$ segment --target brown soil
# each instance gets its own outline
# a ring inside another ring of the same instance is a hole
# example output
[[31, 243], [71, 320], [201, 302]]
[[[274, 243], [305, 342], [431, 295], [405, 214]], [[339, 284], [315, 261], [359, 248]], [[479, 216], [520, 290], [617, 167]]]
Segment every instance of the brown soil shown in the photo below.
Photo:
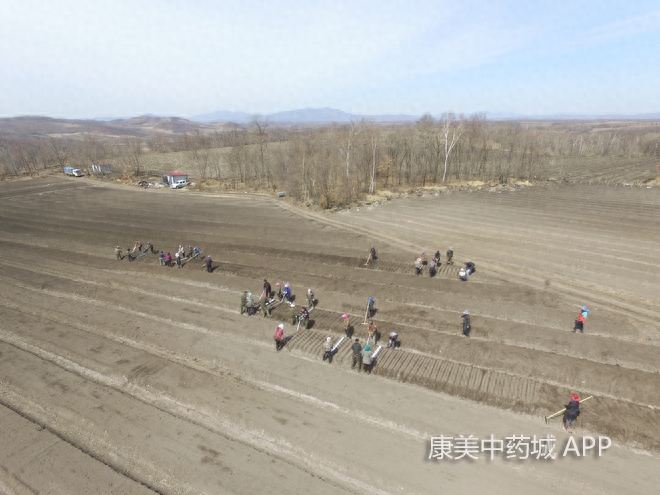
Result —
[[[81, 179], [49, 178], [0, 184], [0, 315], [0, 418], [8, 439], [0, 444], [0, 493], [437, 493], [441, 485], [452, 493], [516, 493], [531, 490], [550, 494], [569, 483], [586, 493], [655, 493], [660, 445], [660, 393], [658, 255], [660, 190], [577, 186], [429, 194], [331, 214], [309, 213], [264, 196], [211, 194], [132, 188]], [[553, 461], [427, 461], [431, 435], [555, 435], [562, 450], [568, 436], [554, 419], [546, 426], [543, 417], [562, 408], [570, 392], [596, 397], [584, 405], [577, 434], [609, 435], [616, 445], [601, 458], [564, 458]], [[330, 365], [321, 359], [323, 340], [343, 336], [342, 313], [350, 313], [355, 337], [365, 340], [364, 309], [369, 295], [376, 299], [380, 345], [394, 329], [401, 337], [401, 349], [382, 349], [371, 377], [350, 370], [350, 347], [345, 341]], [[239, 293], [249, 289], [258, 297], [263, 279], [291, 283], [300, 304], [307, 286], [313, 288], [319, 303], [310, 315], [310, 329], [297, 331], [289, 324], [290, 307], [276, 304], [270, 318], [239, 315]], [[180, 268], [162, 267], [151, 253], [131, 263], [114, 259], [114, 245], [129, 246], [137, 239], [173, 254], [179, 244], [198, 246], [215, 261], [212, 275], [195, 259]], [[414, 276], [411, 263], [421, 250], [444, 253], [438, 276]], [[573, 319], [582, 303], [591, 308], [584, 335], [571, 333]], [[281, 320], [289, 339], [283, 351], [275, 353], [271, 332]], [[457, 280], [458, 266], [469, 259], [478, 265], [468, 283]], [[461, 335], [459, 315], [469, 308], [473, 326], [470, 340]], [[378, 247], [379, 259], [364, 266], [369, 246]], [[452, 245], [456, 263], [447, 267], [444, 252]]]

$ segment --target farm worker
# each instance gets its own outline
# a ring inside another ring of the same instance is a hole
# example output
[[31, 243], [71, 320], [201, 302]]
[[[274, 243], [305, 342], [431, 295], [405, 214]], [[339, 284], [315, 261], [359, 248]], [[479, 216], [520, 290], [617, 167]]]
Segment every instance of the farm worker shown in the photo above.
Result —
[[285, 299], [289, 302], [291, 302], [291, 291], [290, 287], [288, 283], [286, 283], [285, 282], [283, 295]]
[[193, 250], [194, 257], [197, 258], [201, 252], [198, 247], [194, 247]]
[[267, 301], [270, 297], [271, 293], [271, 286], [269, 282], [265, 279], [264, 278], [263, 289], [263, 295], [264, 293]]
[[424, 250], [422, 250], [420, 258], [423, 265], [426, 265], [427, 263], [427, 256]]
[[309, 313], [307, 309], [303, 308], [300, 312], [298, 316], [299, 321], [300, 320], [301, 324], [300, 326], [305, 329], [309, 328], [308, 327], [309, 319]]
[[460, 268], [458, 276], [461, 281], [467, 281], [468, 279], [468, 277], [465, 269], [464, 268]]
[[130, 249], [130, 247], [127, 247], [127, 257], [129, 262], [131, 262], [135, 259], [132, 255]]
[[247, 312], [248, 316], [249, 316], [253, 315], [256, 311], [254, 307], [254, 302], [253, 297], [251, 292], [248, 292], [247, 295], [246, 302]]
[[295, 325], [297, 321], [297, 312], [295, 308], [295, 304], [294, 303], [290, 303], [290, 307], [291, 309], [290, 313], [291, 323], [293, 325]]
[[181, 268], [180, 256], [180, 252], [178, 250], [175, 254], [175, 262], [178, 267]]
[[206, 268], [208, 273], [212, 273], [212, 260], [210, 256], [210, 255], [206, 257], [205, 262]]
[[240, 313], [242, 316], [247, 309], [246, 302], [247, 304], [247, 291], [244, 291], [242, 295], [241, 296], [241, 300]]
[[361, 358], [362, 348], [359, 343], [359, 339], [356, 338], [351, 348], [352, 352], [352, 356], [351, 369], [354, 369], [357, 365], [359, 373], [362, 368], [362, 362]]
[[146, 250], [149, 250], [151, 254], [154, 254], [154, 249], [152, 243], [149, 241], [148, 240]]
[[328, 360], [330, 364], [332, 361], [332, 339], [329, 335], [323, 345], [324, 350], [323, 357], [323, 361]]
[[420, 275], [423, 269], [423, 266], [421, 258], [417, 258], [414, 265], [415, 267], [415, 271], [417, 275]]
[[191, 246], [189, 246], [189, 249], [187, 257], [190, 258], [193, 256], [193, 247]]
[[349, 319], [349, 315], [345, 313], [345, 314], [342, 315], [342, 317], [344, 321], [344, 329], [347, 337], [350, 338], [350, 331], [351, 327]]
[[372, 356], [371, 347], [369, 343], [367, 343], [362, 353], [362, 360], [363, 366], [365, 373], [370, 374], [371, 372], [372, 365], [372, 361], [371, 354]]
[[267, 305], [268, 300], [263, 293], [262, 296], [259, 301], [260, 309], [264, 318], [269, 316], [270, 312], [270, 311]]
[[375, 302], [373, 298], [374, 297], [370, 297], [368, 303], [368, 316], [371, 318], [375, 312], [374, 306]]
[[467, 337], [471, 336], [470, 335], [471, 330], [470, 317], [468, 310], [464, 310], [462, 315], [460, 316], [463, 320], [463, 334]]
[[453, 264], [453, 249], [451, 246], [447, 252], [446, 251], [447, 260], [446, 264]]
[[119, 246], [116, 246], [115, 251], [116, 256], [117, 260], [122, 260], [121, 249]]
[[467, 275], [469, 275], [473, 274], [476, 270], [476, 266], [473, 262], [469, 261], [465, 263], [465, 266]]
[[172, 257], [170, 253], [168, 252], [165, 258], [165, 265], [171, 267], [172, 265]]
[[276, 327], [276, 329], [274, 333], [274, 337], [276, 349], [276, 351], [278, 351], [283, 347], [284, 343], [284, 325], [285, 324], [281, 323]]
[[368, 327], [367, 345], [371, 344], [372, 342], [375, 346], [377, 334], [377, 327], [376, 323], [372, 320], [369, 320]]
[[376, 250], [375, 247], [372, 246], [370, 249], [371, 258], [374, 260], [378, 259], [377, 258]]
[[313, 308], [314, 306], [314, 294], [311, 288], [308, 288], [306, 297], [308, 305], [308, 307]]
[[277, 282], [276, 285], [277, 290], [276, 291], [276, 292], [277, 297], [281, 302], [283, 298], [282, 290], [280, 282]]
[[388, 348], [396, 348], [398, 335], [397, 333], [393, 331], [389, 335], [389, 339], [387, 345]]
[[163, 266], [165, 263], [165, 256], [163, 252], [164, 251], [160, 251], [159, 256], [159, 261], [161, 266]]
[[589, 310], [584, 306], [582, 306], [578, 315], [575, 321], [573, 332], [575, 333], [577, 329], [578, 331], [579, 329], [582, 334], [584, 331], [584, 323], [587, 319]]
[[441, 256], [441, 254], [439, 250], [437, 250], [434, 256], [435, 261], [436, 259], [436, 264], [440, 264]]
[[577, 394], [570, 394], [570, 400], [568, 405], [566, 405], [566, 409], [564, 415], [564, 421], [563, 430], [572, 430], [578, 417], [580, 414], [579, 404], [580, 398]]

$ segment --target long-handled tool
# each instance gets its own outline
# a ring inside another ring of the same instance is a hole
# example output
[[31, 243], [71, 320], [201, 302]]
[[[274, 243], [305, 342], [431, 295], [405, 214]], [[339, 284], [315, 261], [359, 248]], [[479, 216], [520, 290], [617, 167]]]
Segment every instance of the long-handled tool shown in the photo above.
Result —
[[[551, 419], [562, 414], [566, 411], [566, 408], [563, 409], [549, 416], [546, 416], [545, 419], [545, 423], [547, 424], [549, 419]], [[580, 403], [586, 402], [588, 400], [594, 397], [592, 396], [590, 396], [586, 398], [581, 400]]]
[[365, 318], [362, 324], [367, 324], [368, 317], [369, 311], [369, 303], [367, 303], [366, 311], [365, 314]]
[[370, 253], [365, 263], [365, 266], [368, 265], [369, 262], [372, 258], [372, 254]]

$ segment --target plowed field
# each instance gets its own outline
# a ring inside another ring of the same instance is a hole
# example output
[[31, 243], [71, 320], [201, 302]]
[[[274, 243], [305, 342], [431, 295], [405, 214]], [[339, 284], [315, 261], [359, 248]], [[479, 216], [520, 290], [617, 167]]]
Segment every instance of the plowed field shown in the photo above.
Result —
[[[0, 428], [0, 493], [306, 493], [553, 493], [569, 485], [583, 493], [656, 493], [660, 425], [660, 282], [660, 190], [581, 185], [493, 193], [478, 191], [414, 197], [334, 214], [313, 214], [269, 197], [130, 188], [81, 179], [53, 178], [0, 183]], [[518, 460], [479, 453], [479, 460], [429, 460], [430, 437], [438, 435], [503, 439], [509, 435], [556, 436], [557, 460]], [[299, 307], [309, 286], [318, 298], [307, 330], [291, 325], [289, 305], [274, 302], [270, 317], [240, 315], [238, 302], [244, 289], [260, 295], [263, 279], [290, 283]], [[320, 359], [327, 335], [336, 343], [344, 334], [341, 314], [349, 313], [353, 338], [366, 339], [365, 304], [371, 295], [375, 300], [380, 352], [371, 376], [351, 370], [350, 342], [344, 339], [331, 364]], [[595, 397], [584, 404], [575, 435], [611, 436], [614, 445], [601, 456], [561, 456], [570, 434], [562, 430], [560, 417], [546, 424], [543, 417], [564, 407], [571, 392]], [[173, 254], [180, 244], [198, 246], [213, 259], [213, 272], [208, 274], [201, 260], [187, 260], [181, 268], [161, 266], [151, 253], [132, 262], [115, 260], [114, 246], [131, 247], [136, 239]], [[437, 276], [413, 275], [413, 261], [421, 250], [444, 253]], [[580, 304], [591, 308], [584, 335], [570, 332]], [[276, 353], [271, 335], [278, 322], [284, 322], [287, 344]], [[469, 282], [458, 281], [457, 268], [469, 259], [478, 265]], [[465, 308], [473, 315], [471, 338], [462, 337], [460, 316]], [[384, 345], [390, 331], [398, 332], [402, 347], [388, 350]], [[370, 245], [377, 246], [379, 258], [364, 265]], [[446, 265], [444, 252], [452, 245], [456, 264]]]

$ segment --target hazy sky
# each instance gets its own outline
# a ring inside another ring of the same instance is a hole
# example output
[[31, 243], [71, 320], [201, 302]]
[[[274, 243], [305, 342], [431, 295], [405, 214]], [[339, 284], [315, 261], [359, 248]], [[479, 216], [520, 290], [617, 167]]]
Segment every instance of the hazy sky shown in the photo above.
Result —
[[187, 116], [221, 110], [267, 113], [309, 107], [329, 107], [360, 114], [493, 111], [532, 114], [580, 113], [643, 113], [660, 111], [660, 2], [642, 0], [464, 1], [376, 1], [128, 0], [0, 0], [0, 116], [43, 115], [66, 117], [130, 116], [148, 113]]

